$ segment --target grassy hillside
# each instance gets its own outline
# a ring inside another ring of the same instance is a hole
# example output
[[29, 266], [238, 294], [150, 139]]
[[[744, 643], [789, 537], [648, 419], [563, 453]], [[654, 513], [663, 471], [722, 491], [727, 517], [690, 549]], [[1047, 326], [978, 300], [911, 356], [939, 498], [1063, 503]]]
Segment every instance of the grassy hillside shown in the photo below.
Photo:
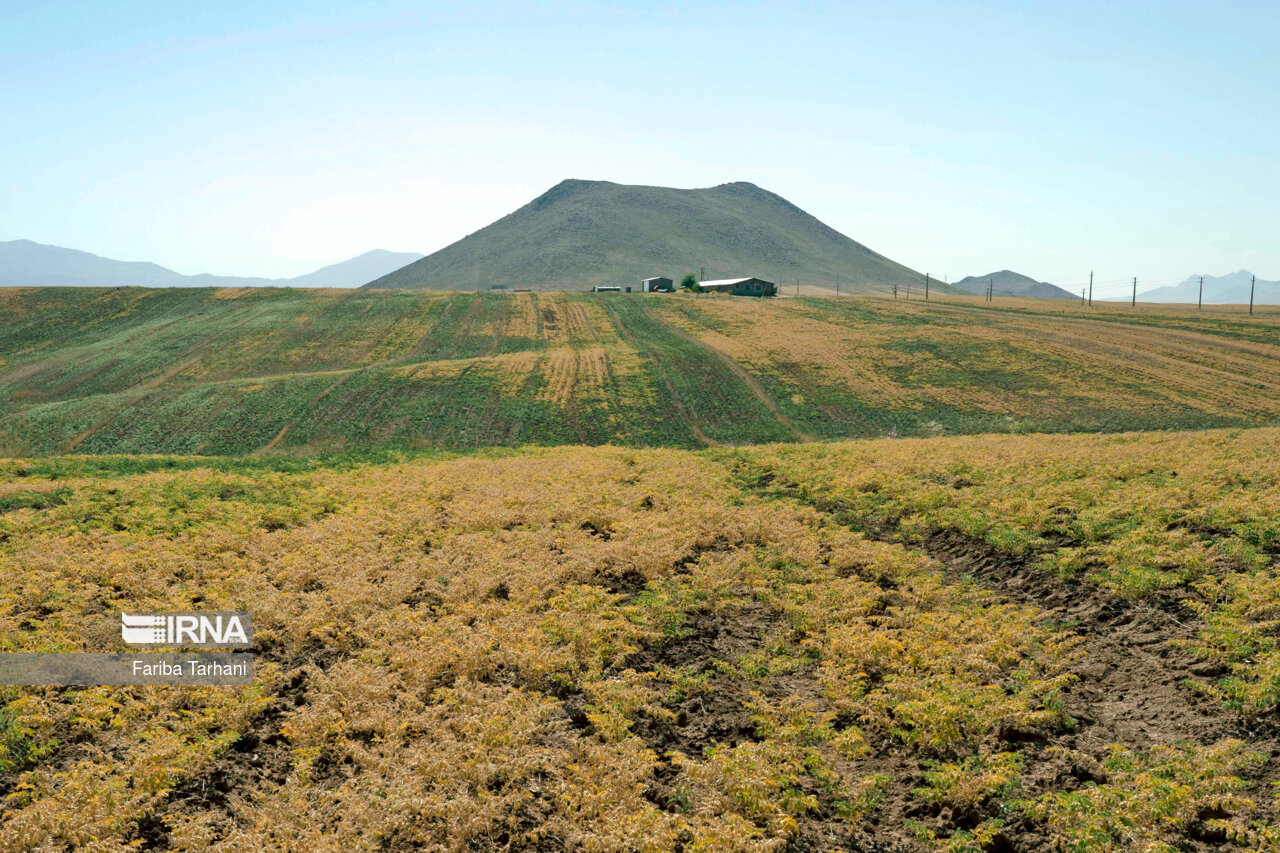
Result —
[[1266, 425], [1280, 420], [1280, 327], [1272, 315], [1095, 307], [1091, 312], [1066, 303], [1004, 300], [989, 306], [974, 298], [924, 302], [886, 299], [806, 298], [763, 301], [719, 296], [182, 289], [0, 289], [0, 454], [123, 453], [313, 454], [382, 448], [459, 450], [528, 444], [605, 444], [684, 447], [866, 436]]
[[257, 658], [252, 688], [0, 688], [0, 850], [277, 850], [378, 853], [430, 850], [545, 850], [1274, 851], [1280, 848], [1276, 798], [1276, 554], [1280, 547], [1280, 432], [1273, 430], [1105, 436], [1015, 436], [770, 446], [731, 450], [533, 449], [513, 456], [295, 470], [248, 460], [114, 457], [0, 461], [0, 650], [122, 651], [117, 611], [252, 610]]
[[370, 283], [368, 287], [485, 290], [495, 285], [550, 290], [588, 290], [595, 284], [638, 285], [643, 278], [662, 274], [678, 280], [685, 272], [704, 273], [708, 279], [753, 275], [777, 282], [800, 280], [807, 283], [832, 284], [841, 280], [846, 291], [884, 290], [896, 283], [919, 285], [924, 277], [847, 238], [777, 195], [743, 181], [700, 190], [622, 185], [599, 181], [567, 180], [508, 216], [427, 257]]

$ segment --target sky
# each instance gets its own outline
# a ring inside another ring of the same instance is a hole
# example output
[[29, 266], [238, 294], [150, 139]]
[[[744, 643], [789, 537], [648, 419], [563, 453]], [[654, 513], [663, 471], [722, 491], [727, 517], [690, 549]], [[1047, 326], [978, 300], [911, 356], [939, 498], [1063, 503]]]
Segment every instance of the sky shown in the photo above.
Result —
[[843, 233], [911, 268], [950, 280], [1007, 268], [1078, 290], [1095, 271], [1099, 297], [1179, 281], [1192, 274], [1250, 270], [1267, 280], [1280, 279], [1280, 20], [1273, 2], [692, 4], [432, 3], [61, 3], [0, 1], [0, 240], [32, 239], [119, 259], [154, 261], [182, 273], [289, 277], [378, 248], [429, 253], [462, 238], [570, 177], [662, 186], [703, 187], [744, 179], [776, 192]]

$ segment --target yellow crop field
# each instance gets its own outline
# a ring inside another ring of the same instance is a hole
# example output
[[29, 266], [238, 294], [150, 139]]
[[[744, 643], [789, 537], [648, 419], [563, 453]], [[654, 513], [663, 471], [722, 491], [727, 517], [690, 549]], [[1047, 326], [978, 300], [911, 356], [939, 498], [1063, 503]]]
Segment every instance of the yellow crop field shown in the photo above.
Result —
[[[119, 650], [119, 610], [250, 610], [255, 618], [256, 684], [232, 688], [0, 688], [0, 850], [529, 850], [1037, 849], [1087, 850], [1278, 849], [1274, 712], [1280, 700], [1276, 565], [1280, 545], [1280, 429], [1087, 436], [985, 436], [704, 449], [556, 448], [454, 458], [295, 466], [187, 457], [68, 457], [0, 462], [0, 651]], [[599, 349], [558, 348], [554, 370], [598, 380]]]

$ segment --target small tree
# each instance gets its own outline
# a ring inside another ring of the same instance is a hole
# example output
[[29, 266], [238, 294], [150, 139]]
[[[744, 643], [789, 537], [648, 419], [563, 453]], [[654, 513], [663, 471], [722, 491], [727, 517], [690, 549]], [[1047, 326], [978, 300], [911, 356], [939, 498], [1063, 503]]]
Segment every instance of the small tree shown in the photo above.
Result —
[[695, 293], [700, 292], [701, 288], [695, 276], [691, 273], [687, 273], [682, 279], [680, 284], [681, 288]]

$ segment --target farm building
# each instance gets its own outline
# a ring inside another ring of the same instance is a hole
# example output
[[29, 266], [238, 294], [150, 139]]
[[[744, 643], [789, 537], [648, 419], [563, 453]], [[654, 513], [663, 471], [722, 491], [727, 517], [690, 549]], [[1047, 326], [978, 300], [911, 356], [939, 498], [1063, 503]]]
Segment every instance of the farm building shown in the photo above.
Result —
[[742, 278], [704, 281], [699, 283], [701, 290], [708, 291], [729, 293], [733, 295], [753, 296], [760, 297], [777, 295], [777, 284], [753, 277]]
[[642, 286], [642, 292], [646, 293], [655, 292], [671, 292], [675, 289], [673, 279], [665, 277], [659, 276], [645, 279], [641, 282]]
[[595, 292], [622, 292], [622, 287], [618, 286], [602, 285], [596, 285], [591, 289]]

